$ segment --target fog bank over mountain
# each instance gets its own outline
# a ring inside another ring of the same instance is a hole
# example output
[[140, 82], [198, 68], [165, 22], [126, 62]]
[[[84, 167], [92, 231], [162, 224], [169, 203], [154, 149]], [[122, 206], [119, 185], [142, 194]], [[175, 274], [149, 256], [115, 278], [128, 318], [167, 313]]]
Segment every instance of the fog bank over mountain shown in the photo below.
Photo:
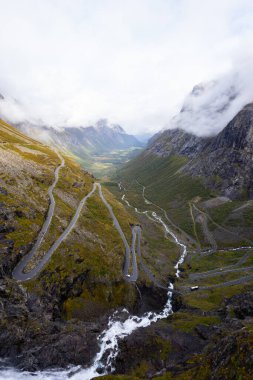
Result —
[[101, 118], [108, 118], [113, 123], [123, 125], [128, 133], [135, 134], [158, 131], [166, 125], [173, 115], [177, 114], [181, 107], [185, 96], [196, 83], [211, 81], [229, 72], [244, 72], [243, 66], [251, 54], [253, 30], [253, 4], [251, 0], [214, 0], [210, 1], [192, 0], [125, 1], [121, 0], [95, 1], [44, 0], [44, 2], [11, 0], [0, 0], [1, 12], [0, 39], [1, 58], [0, 65], [0, 91], [4, 96], [16, 99], [22, 104], [21, 109], [10, 100], [2, 109], [2, 113], [17, 122], [24, 118], [34, 123], [37, 119], [40, 124], [69, 126], [92, 125]]
[[199, 136], [207, 136], [214, 135], [221, 131], [245, 105], [253, 101], [253, 81], [250, 68], [244, 67], [244, 71], [242, 71], [223, 76], [218, 79], [196, 85], [191, 92], [185, 99], [180, 112], [167, 123], [164, 129], [170, 129], [179, 128]]
[[[170, 129], [179, 128], [199, 136], [207, 136], [214, 135], [221, 131], [236, 114], [248, 103], [253, 102], [253, 76], [251, 73], [253, 65], [250, 64], [250, 59], [246, 64], [241, 67], [239, 71], [234, 72], [221, 76], [217, 79], [201, 83], [195, 85], [192, 90], [185, 98], [181, 106], [180, 112], [170, 119], [165, 125], [164, 129]], [[10, 97], [6, 97], [2, 95], [0, 97], [0, 117], [9, 121], [14, 124], [27, 122], [35, 127], [45, 125], [45, 122], [41, 119], [31, 116], [26, 106]], [[75, 124], [69, 126], [67, 122], [60, 126], [54, 125], [54, 128], [59, 129], [69, 127], [75, 127]], [[146, 136], [151, 137], [153, 133], [140, 133], [140, 136]], [[44, 130], [45, 138], [47, 137]]]

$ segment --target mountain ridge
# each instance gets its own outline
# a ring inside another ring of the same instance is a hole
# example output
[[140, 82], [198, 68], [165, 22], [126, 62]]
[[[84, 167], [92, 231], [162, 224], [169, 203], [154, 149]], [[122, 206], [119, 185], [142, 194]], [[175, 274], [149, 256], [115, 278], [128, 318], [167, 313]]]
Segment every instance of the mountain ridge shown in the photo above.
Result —
[[14, 124], [18, 129], [27, 135], [33, 137], [46, 144], [54, 146], [64, 151], [68, 154], [72, 154], [82, 165], [93, 173], [98, 176], [102, 176], [124, 162], [130, 157], [136, 154], [145, 145], [139, 141], [135, 136], [127, 134], [121, 126], [117, 124], [109, 124], [106, 119], [100, 119], [94, 126], [66, 127], [56, 128], [44, 125], [34, 125], [28, 122]]
[[25, 107], [12, 98], [4, 98], [3, 95], [0, 99], [0, 117], [5, 120], [25, 134], [45, 144], [50, 145], [65, 151], [65, 153], [70, 154], [84, 167], [99, 177], [105, 176], [110, 172], [114, 171], [116, 167], [125, 162], [130, 158], [137, 154], [140, 149], [146, 144], [146, 141], [139, 141], [137, 137], [126, 132], [121, 125], [114, 123], [109, 123], [107, 119], [100, 119], [93, 125], [76, 126], [66, 125], [49, 125], [40, 120], [34, 119], [31, 117]]
[[69, 148], [69, 145], [80, 146], [92, 153], [107, 152], [114, 148], [115, 149], [123, 149], [135, 146], [140, 147], [143, 145], [132, 135], [128, 135], [121, 126], [115, 124], [109, 125], [107, 121], [102, 119], [93, 126], [65, 127], [57, 127], [42, 125], [34, 125], [28, 122], [16, 124], [16, 127], [24, 133], [30, 136], [35, 136], [44, 143], [49, 142], [57, 145], [61, 143], [63, 148]]

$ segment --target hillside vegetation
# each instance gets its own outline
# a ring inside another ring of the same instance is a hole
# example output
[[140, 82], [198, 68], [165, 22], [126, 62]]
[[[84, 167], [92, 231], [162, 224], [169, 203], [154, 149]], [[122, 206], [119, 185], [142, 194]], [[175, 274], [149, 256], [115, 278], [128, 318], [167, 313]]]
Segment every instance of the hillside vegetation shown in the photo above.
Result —
[[[122, 182], [127, 189], [127, 196], [133, 205], [144, 207], [143, 202], [143, 185], [145, 188], [145, 198], [154, 205], [160, 207], [160, 212], [166, 212], [170, 220], [178, 227], [198, 242], [198, 244], [202, 249], [210, 247], [211, 244], [205, 228], [203, 231], [203, 216], [206, 220], [206, 224], [218, 246], [223, 247], [243, 245], [249, 245], [253, 238], [253, 230], [250, 216], [253, 208], [253, 204], [247, 200], [235, 199], [225, 199], [224, 204], [219, 197], [219, 192], [209, 188], [205, 183], [201, 176], [194, 176], [187, 174], [185, 169], [190, 161], [187, 157], [174, 154], [164, 157], [155, 154], [148, 149], [140, 155], [121, 168], [113, 179], [116, 182]], [[146, 203], [144, 208], [150, 207]]]
[[[21, 258], [31, 249], [44, 222], [49, 207], [48, 190], [54, 179], [54, 171], [60, 163], [59, 157], [53, 149], [28, 137], [1, 120], [0, 125], [0, 212], [1, 223], [0, 232], [0, 254], [1, 288], [0, 297], [4, 305], [1, 312], [0, 335], [1, 356], [15, 355], [15, 361], [22, 362], [24, 367], [46, 367], [54, 364], [50, 354], [54, 348], [54, 344], [50, 345], [43, 362], [39, 364], [37, 355], [28, 363], [29, 350], [44, 344], [41, 335], [44, 330], [44, 341], [50, 338], [49, 330], [54, 328], [56, 321], [64, 339], [71, 341], [70, 330], [75, 336], [75, 330], [80, 328], [79, 324], [84, 323], [83, 332], [80, 336], [86, 343], [81, 343], [84, 350], [87, 344], [87, 334], [96, 335], [103, 326], [93, 327], [87, 323], [96, 323], [115, 307], [124, 306], [135, 307], [138, 297], [135, 287], [124, 280], [122, 272], [125, 250], [119, 235], [114, 227], [108, 211], [96, 193], [89, 200], [83, 209], [75, 227], [58, 248], [46, 266], [37, 277], [20, 285], [12, 277], [12, 271]], [[39, 250], [31, 262], [25, 268], [26, 273], [35, 266], [65, 229], [73, 216], [81, 199], [91, 191], [95, 178], [68, 156], [64, 155], [65, 165], [59, 173], [59, 180], [54, 190], [56, 204], [52, 222]], [[112, 207], [129, 241], [131, 237], [131, 229], [130, 224], [135, 222], [134, 216], [130, 215], [109, 191], [104, 190], [106, 198]], [[72, 353], [67, 349], [58, 365], [66, 363], [82, 363], [87, 362], [96, 348], [94, 343], [88, 356], [80, 349], [80, 356], [71, 357]], [[72, 323], [74, 317], [80, 323], [76, 325]]]
[[[70, 364], [90, 365], [98, 349], [97, 336], [106, 325], [107, 317], [117, 308], [126, 307], [132, 312], [141, 314], [148, 310], [161, 310], [166, 300], [166, 285], [172, 281], [177, 292], [173, 298], [174, 314], [144, 329], [139, 329], [119, 342], [120, 348], [115, 364], [117, 376], [111, 375], [104, 378], [135, 379], [187, 379], [196, 378], [211, 379], [214, 372], [218, 379], [250, 378], [252, 374], [245, 352], [251, 352], [253, 306], [252, 301], [253, 265], [251, 243], [252, 232], [251, 201], [237, 200], [232, 201], [208, 189], [201, 179], [186, 174], [183, 170], [189, 161], [186, 157], [174, 154], [167, 157], [160, 157], [150, 152], [145, 152], [122, 169], [113, 181], [102, 184], [105, 197], [112, 207], [129, 242], [131, 241], [131, 224], [141, 224], [141, 253], [143, 262], [161, 286], [157, 286], [141, 268], [136, 285], [125, 281], [122, 274], [124, 259], [124, 247], [106, 207], [96, 192], [88, 199], [74, 228], [57, 249], [43, 270], [34, 278], [21, 284], [12, 278], [12, 271], [21, 258], [31, 249], [45, 220], [49, 206], [48, 189], [54, 180], [54, 172], [60, 163], [59, 155], [54, 150], [27, 137], [4, 122], [0, 120], [0, 164], [1, 168], [0, 191], [1, 222], [0, 237], [0, 268], [2, 276], [0, 283], [0, 356], [11, 358], [11, 363], [21, 368], [34, 371], [52, 367], [65, 367]], [[65, 165], [59, 173], [59, 179], [53, 192], [56, 203], [52, 223], [37, 253], [25, 269], [26, 273], [36, 265], [69, 224], [81, 199], [91, 191], [95, 178], [65, 154]], [[178, 280], [175, 276], [175, 266], [180, 254], [180, 249], [169, 234], [165, 234], [163, 226], [140, 212], [146, 210], [156, 212], [187, 247], [188, 254], [184, 263], [180, 268], [182, 274]], [[199, 286], [198, 292], [191, 292], [190, 287]], [[128, 200], [133, 207], [128, 206], [123, 200]], [[241, 353], [240, 344], [245, 348]], [[232, 246], [239, 249], [233, 252]]]

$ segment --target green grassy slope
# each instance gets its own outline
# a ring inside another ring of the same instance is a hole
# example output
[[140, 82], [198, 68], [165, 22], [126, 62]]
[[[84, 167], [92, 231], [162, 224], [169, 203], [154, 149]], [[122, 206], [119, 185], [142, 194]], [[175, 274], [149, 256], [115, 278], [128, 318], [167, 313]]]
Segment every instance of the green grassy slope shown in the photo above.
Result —
[[140, 153], [141, 148], [134, 147], [132, 148], [114, 150], [110, 152], [102, 153], [101, 154], [97, 153], [91, 152], [87, 154], [78, 152], [72, 152], [73, 157], [85, 168], [95, 175], [96, 177], [101, 178], [105, 178], [114, 175], [117, 169], [129, 160], [134, 157]]
[[[163, 208], [170, 216], [175, 223], [189, 234], [193, 236], [193, 227], [188, 203], [194, 198], [198, 196], [202, 199], [207, 199], [211, 196], [211, 192], [202, 185], [201, 180], [182, 174], [180, 170], [187, 162], [186, 158], [178, 156], [171, 156], [166, 158], [162, 158], [148, 153], [143, 153], [118, 171], [115, 180], [120, 180], [126, 185], [132, 184], [137, 180], [146, 187], [145, 192], [146, 198]], [[139, 192], [143, 191], [140, 187]]]
[[[124, 260], [124, 248], [107, 210], [97, 194], [86, 203], [75, 228], [59, 247], [48, 264], [37, 279], [23, 284], [28, 290], [41, 296], [46, 296], [50, 294], [59, 302], [67, 318], [75, 317], [88, 318], [89, 313], [96, 316], [109, 308], [119, 305], [133, 304], [136, 296], [135, 289], [124, 281], [122, 273], [122, 268]], [[29, 251], [44, 221], [48, 208], [48, 198], [47, 191], [54, 179], [54, 170], [60, 163], [57, 154], [50, 148], [27, 137], [3, 121], [0, 121], [0, 194], [1, 216], [4, 234], [4, 241], [0, 240], [1, 259], [0, 264], [2, 268], [8, 267], [8, 275], [11, 276], [11, 272], [15, 265], [25, 252]], [[59, 178], [54, 194], [56, 202], [55, 211], [50, 228], [42, 245], [32, 263], [27, 268], [27, 272], [39, 260], [67, 226], [75, 212], [79, 201], [91, 190], [94, 178], [79, 165], [68, 156], [64, 155], [65, 167], [60, 171]], [[131, 233], [130, 223], [134, 223], [135, 219], [124, 208], [109, 191], [103, 190], [130, 241]], [[10, 246], [6, 251], [6, 240]]]
[[182, 172], [182, 168], [186, 165], [188, 161], [185, 157], [174, 155], [165, 158], [156, 156], [147, 150], [120, 169], [113, 179], [116, 182], [122, 181], [127, 190], [127, 196], [131, 204], [143, 207], [142, 188], [140, 184], [145, 186], [145, 197], [153, 203], [159, 206], [166, 211], [170, 219], [179, 227], [199, 242], [202, 248], [208, 248], [209, 243], [202, 230], [198, 215], [199, 213], [192, 209], [192, 205], [196, 204], [200, 211], [206, 213], [208, 228], [212, 231], [217, 242], [218, 246], [235, 246], [248, 244], [253, 238], [253, 231], [251, 218], [252, 202], [235, 200], [206, 209], [202, 205], [205, 200], [213, 198], [219, 195], [207, 188], [202, 182], [201, 178], [193, 177]]

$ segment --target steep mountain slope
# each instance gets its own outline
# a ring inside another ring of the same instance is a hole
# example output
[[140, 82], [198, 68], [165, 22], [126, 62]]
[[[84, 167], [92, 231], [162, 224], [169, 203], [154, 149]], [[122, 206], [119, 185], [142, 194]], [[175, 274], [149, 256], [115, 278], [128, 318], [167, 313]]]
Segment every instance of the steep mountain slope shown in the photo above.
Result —
[[[164, 131], [153, 138], [145, 151], [120, 169], [114, 179], [114, 192], [118, 197], [122, 196], [115, 184], [120, 182], [120, 189], [124, 189], [125, 196], [123, 200], [142, 213], [160, 217], [174, 232], [180, 241], [187, 245], [188, 253], [185, 262], [181, 268], [181, 278], [175, 284], [175, 288], [180, 290], [180, 309], [165, 322], [150, 326], [144, 331], [137, 331], [124, 339], [120, 346], [121, 351], [116, 360], [116, 371], [126, 376], [104, 376], [106, 380], [130, 378], [140, 379], [151, 378], [162, 380], [175, 379], [251, 379], [253, 375], [252, 362], [248, 359], [252, 353], [252, 337], [253, 314], [252, 301], [253, 277], [252, 273], [253, 253], [253, 204], [252, 200], [253, 158], [252, 140], [253, 130], [253, 105], [248, 103], [215, 137], [200, 137], [179, 128]], [[113, 190], [113, 182], [109, 186]]]
[[178, 154], [190, 158], [194, 158], [198, 156], [202, 152], [203, 148], [210, 138], [199, 137], [190, 133], [188, 133], [181, 129], [178, 128], [166, 130], [155, 138], [155, 137], [151, 140], [147, 149], [150, 152], [158, 156], [163, 157], [167, 157], [173, 154]]
[[[57, 249], [48, 263], [38, 276], [22, 285], [12, 278], [12, 273], [15, 266], [34, 244], [48, 212], [48, 189], [54, 181], [54, 171], [60, 164], [59, 155], [52, 149], [26, 136], [1, 120], [0, 127], [0, 254], [0, 356], [11, 358], [12, 362], [23, 368], [33, 369], [54, 366], [64, 366], [70, 363], [88, 363], [97, 349], [96, 336], [103, 326], [103, 319], [110, 310], [117, 306], [134, 306], [138, 297], [134, 287], [125, 281], [122, 272], [124, 260], [124, 248], [121, 238], [114, 227], [109, 213], [97, 193], [87, 201], [74, 228]], [[68, 156], [64, 155], [65, 164], [59, 172], [59, 179], [53, 192], [55, 200], [55, 208], [51, 224], [31, 265], [36, 265], [66, 228], [74, 214], [81, 199], [91, 191], [95, 179]], [[112, 207], [127, 237], [132, 238], [130, 225], [135, 220], [111, 194], [104, 189], [105, 196]], [[77, 345], [81, 348], [77, 351], [72, 348]], [[72, 323], [70, 318], [77, 318]], [[26, 271], [32, 269], [27, 266]]]
[[240, 111], [226, 127], [205, 146], [197, 162], [190, 165], [188, 170], [194, 175], [199, 175], [204, 177], [208, 185], [213, 187], [223, 194], [231, 198], [240, 198], [253, 199], [253, 104], [249, 104]]
[[194, 176], [200, 176], [209, 187], [230, 198], [247, 198], [251, 199], [253, 195], [253, 168], [252, 164], [253, 152], [253, 141], [252, 137], [253, 133], [253, 104], [247, 104], [217, 136], [206, 138], [196, 136], [179, 129], [165, 131], [149, 146], [148, 151], [163, 157], [169, 157], [172, 153], [187, 157], [190, 161], [183, 170], [186, 174], [190, 174]]

